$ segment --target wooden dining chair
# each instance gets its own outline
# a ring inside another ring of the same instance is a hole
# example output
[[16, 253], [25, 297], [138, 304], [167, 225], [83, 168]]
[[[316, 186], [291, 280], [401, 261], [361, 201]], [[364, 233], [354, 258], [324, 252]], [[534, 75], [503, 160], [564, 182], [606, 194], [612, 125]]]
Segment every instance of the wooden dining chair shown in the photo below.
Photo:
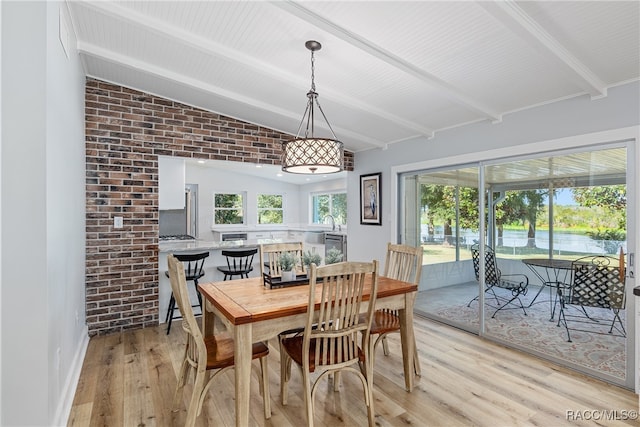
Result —
[[[423, 256], [423, 251], [422, 247], [415, 247], [404, 245], [388, 243], [387, 248], [385, 267], [383, 276], [419, 285], [421, 276]], [[382, 343], [385, 356], [390, 355], [386, 338], [389, 333], [399, 333], [401, 329], [400, 324], [400, 317], [398, 311], [384, 308], [375, 311], [371, 327], [370, 334], [377, 337], [374, 343], [372, 357], [375, 357], [375, 349], [380, 342]], [[413, 361], [415, 375], [421, 376], [421, 371], [415, 339], [413, 335], [414, 350]]]
[[[196, 320], [189, 300], [184, 266], [176, 257], [168, 254], [169, 277], [173, 293], [183, 317], [182, 327], [187, 336], [183, 362], [180, 368], [177, 385], [174, 397], [173, 410], [177, 412], [182, 397], [182, 393], [190, 372], [194, 374], [194, 380], [193, 391], [188, 403], [185, 426], [193, 426], [201, 411], [204, 399], [215, 377], [234, 366], [234, 340], [226, 333], [222, 333], [212, 336], [204, 337]], [[255, 343], [252, 347], [252, 358], [260, 360], [262, 374], [260, 380], [264, 406], [264, 415], [267, 420], [271, 415], [267, 357], [269, 350], [264, 343]]]
[[[345, 262], [319, 267], [312, 263], [310, 269], [309, 298], [306, 323], [303, 333], [290, 337], [286, 337], [281, 340], [281, 348], [284, 355], [284, 366], [281, 370], [281, 396], [283, 405], [287, 405], [288, 395], [288, 383], [290, 379], [292, 360], [299, 367], [302, 376], [307, 425], [314, 426], [314, 398], [319, 381], [329, 375], [337, 376], [339, 372], [353, 373], [360, 379], [363, 386], [365, 403], [368, 409], [368, 422], [370, 427], [375, 426], [373, 390], [373, 367], [371, 355], [372, 348], [369, 331], [374, 313], [378, 282], [378, 261], [369, 263], [359, 262]], [[371, 275], [372, 280], [371, 291], [367, 314], [364, 318], [359, 315], [362, 302], [366, 275]], [[314, 380], [310, 376], [317, 371], [321, 371]]]
[[259, 249], [260, 264], [262, 271], [262, 275], [268, 274], [274, 277], [280, 277], [282, 273], [278, 260], [281, 255], [286, 252], [290, 252], [297, 258], [298, 262], [296, 269], [296, 274], [304, 274], [305, 272], [304, 266], [301, 261], [303, 254], [303, 242], [291, 242], [289, 243], [280, 243], [260, 244]]

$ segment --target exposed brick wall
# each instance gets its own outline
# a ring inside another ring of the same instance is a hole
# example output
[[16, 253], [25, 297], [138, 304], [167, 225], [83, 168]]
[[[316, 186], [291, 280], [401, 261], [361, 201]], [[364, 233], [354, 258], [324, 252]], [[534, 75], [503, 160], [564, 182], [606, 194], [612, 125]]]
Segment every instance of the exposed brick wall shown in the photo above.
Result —
[[[279, 132], [120, 86], [87, 78], [85, 95], [86, 157], [86, 316], [90, 336], [157, 325], [159, 313], [158, 298], [158, 155], [247, 162], [279, 165], [282, 141], [290, 136]], [[113, 216], [123, 216], [125, 226], [121, 229], [113, 229]], [[353, 153], [345, 152], [345, 168], [353, 171]]]

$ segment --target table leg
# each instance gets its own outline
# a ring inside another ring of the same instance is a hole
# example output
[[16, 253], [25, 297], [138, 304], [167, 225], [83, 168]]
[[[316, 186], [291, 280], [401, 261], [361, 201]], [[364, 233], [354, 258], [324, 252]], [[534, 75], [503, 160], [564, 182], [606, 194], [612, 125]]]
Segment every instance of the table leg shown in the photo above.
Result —
[[[245, 324], [234, 326], [235, 387], [236, 399], [235, 405], [236, 417], [236, 427], [244, 427], [248, 426], [249, 413], [250, 407], [250, 387], [252, 344], [252, 328], [251, 324]], [[265, 400], [270, 397], [264, 396]]]
[[405, 379], [405, 388], [407, 392], [411, 392], [413, 388], [414, 372], [414, 342], [415, 344], [413, 325], [413, 302], [415, 298], [415, 293], [405, 294], [404, 300], [405, 302], [405, 309], [399, 310], [401, 333], [401, 339], [403, 359], [403, 364]]
[[213, 311], [213, 308], [208, 300], [203, 299], [204, 307], [202, 318], [202, 332], [205, 337], [214, 335], [214, 331], [215, 315]]

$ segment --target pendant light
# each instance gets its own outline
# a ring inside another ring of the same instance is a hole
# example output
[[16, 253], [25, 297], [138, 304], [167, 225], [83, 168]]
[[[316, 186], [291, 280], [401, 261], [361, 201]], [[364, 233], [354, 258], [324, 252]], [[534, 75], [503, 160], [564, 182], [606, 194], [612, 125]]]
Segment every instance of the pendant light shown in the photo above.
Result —
[[[304, 46], [311, 51], [311, 88], [307, 94], [308, 99], [306, 108], [296, 135], [295, 139], [283, 143], [282, 164], [282, 170], [289, 173], [306, 174], [325, 174], [339, 172], [344, 169], [344, 154], [343, 143], [337, 140], [336, 136], [323, 111], [318, 101], [318, 94], [315, 89], [314, 74], [314, 52], [321, 49], [321, 44], [316, 41], [307, 41]], [[314, 132], [314, 121], [316, 105], [331, 132], [333, 139], [315, 137]], [[306, 120], [304, 135], [300, 135]]]

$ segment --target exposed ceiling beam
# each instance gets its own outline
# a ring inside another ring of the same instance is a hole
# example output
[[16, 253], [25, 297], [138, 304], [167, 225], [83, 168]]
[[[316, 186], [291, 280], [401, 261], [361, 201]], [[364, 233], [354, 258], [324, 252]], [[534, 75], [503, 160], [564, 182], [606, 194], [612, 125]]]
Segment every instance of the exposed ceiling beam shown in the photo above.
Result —
[[539, 24], [512, 0], [504, 1], [476, 2], [501, 23], [536, 49], [549, 60], [557, 64], [582, 88], [594, 98], [607, 96], [607, 88], [600, 78], [552, 36]]
[[[81, 56], [89, 56], [97, 58], [122, 66], [135, 69], [170, 81], [176, 81], [183, 85], [191, 87], [199, 91], [243, 103], [244, 104], [289, 118], [296, 122], [300, 120], [300, 115], [289, 110], [280, 109], [270, 104], [258, 101], [257, 100], [199, 80], [188, 77], [129, 56], [124, 55], [90, 44], [78, 42], [77, 49]], [[342, 137], [349, 137], [355, 140], [364, 141], [383, 147], [385, 142], [373, 139], [369, 137], [348, 130], [343, 128], [336, 128]], [[223, 115], [229, 115], [223, 111], [214, 111]], [[287, 131], [279, 129], [274, 129], [286, 133]], [[237, 119], [242, 120], [242, 117], [233, 117]], [[255, 123], [264, 126], [267, 124]]]
[[[82, 2], [83, 7], [90, 8], [124, 22], [143, 27], [148, 31], [176, 40], [187, 46], [200, 50], [206, 54], [237, 62], [248, 68], [290, 85], [294, 82], [301, 88], [301, 93], [307, 93], [308, 80], [303, 80], [300, 76], [289, 72], [285, 69], [273, 67], [268, 63], [256, 60], [256, 58], [231, 49], [166, 22], [155, 19], [112, 2]], [[355, 98], [343, 96], [343, 94], [323, 89], [324, 97], [339, 103], [351, 109], [366, 111], [394, 124], [416, 132], [418, 136], [433, 137], [435, 131], [431, 128], [380, 109]], [[356, 139], [364, 140], [373, 145], [384, 147], [386, 143], [367, 136], [358, 134]], [[182, 75], [174, 74], [173, 79], [193, 86], [194, 79], [185, 79]], [[298, 121], [301, 114], [287, 111], [281, 109], [277, 112], [288, 117], [295, 117]], [[244, 97], [243, 101], [250, 105], [257, 106], [257, 101]], [[343, 129], [338, 133], [343, 136], [351, 135], [355, 138], [353, 133]], [[229, 97], [228, 91], [221, 88], [221, 96]], [[218, 87], [212, 85], [208, 85], [210, 91]], [[279, 110], [271, 106], [267, 111]], [[90, 50], [86, 50], [85, 54], [90, 54]]]
[[422, 69], [358, 35], [353, 33], [306, 8], [301, 4], [288, 0], [271, 2], [269, 3], [278, 7], [307, 22], [330, 33], [340, 39], [386, 63], [413, 76], [437, 90], [450, 100], [494, 122], [501, 122], [501, 113], [477, 100], [472, 98], [455, 87]]

